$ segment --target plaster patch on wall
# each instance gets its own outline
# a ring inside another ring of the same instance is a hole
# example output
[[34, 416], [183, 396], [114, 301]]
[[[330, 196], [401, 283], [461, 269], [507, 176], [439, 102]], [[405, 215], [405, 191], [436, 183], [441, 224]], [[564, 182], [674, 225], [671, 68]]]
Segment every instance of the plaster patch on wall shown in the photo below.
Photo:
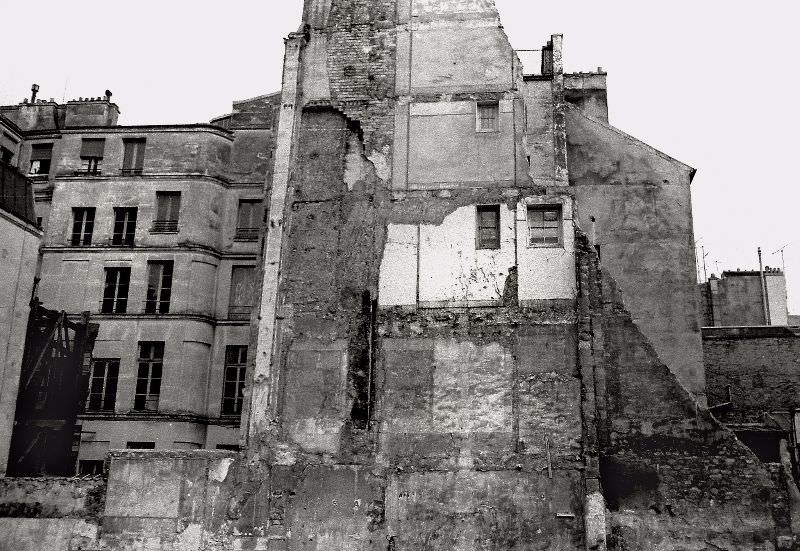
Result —
[[230, 467], [233, 463], [233, 458], [227, 458], [222, 460], [214, 467], [209, 471], [209, 477], [212, 481], [219, 482], [223, 482], [227, 477]]

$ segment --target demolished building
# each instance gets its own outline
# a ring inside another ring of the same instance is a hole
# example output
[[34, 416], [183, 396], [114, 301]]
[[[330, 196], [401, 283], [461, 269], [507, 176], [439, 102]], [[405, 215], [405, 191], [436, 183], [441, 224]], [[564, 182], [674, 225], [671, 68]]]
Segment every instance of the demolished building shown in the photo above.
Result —
[[12, 549], [289, 549], [460, 550], [695, 549], [768, 550], [796, 548], [792, 473], [779, 463], [763, 462], [707, 410], [694, 258], [690, 184], [695, 170], [609, 125], [604, 72], [564, 74], [560, 34], [546, 42], [537, 67], [524, 66], [506, 36], [492, 0], [306, 0], [300, 30], [288, 36], [271, 171], [266, 186], [257, 313], [253, 321], [242, 424], [243, 452], [197, 450], [109, 451], [105, 478], [85, 480], [3, 479], [2, 506], [21, 513], [0, 518]]

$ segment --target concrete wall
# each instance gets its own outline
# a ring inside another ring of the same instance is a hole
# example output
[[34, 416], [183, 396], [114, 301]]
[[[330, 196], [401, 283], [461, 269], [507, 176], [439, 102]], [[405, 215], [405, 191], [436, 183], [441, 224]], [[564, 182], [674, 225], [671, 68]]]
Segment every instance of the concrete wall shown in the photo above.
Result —
[[570, 185], [575, 186], [578, 225], [594, 238], [604, 266], [619, 284], [625, 305], [662, 360], [677, 376], [681, 383], [703, 402], [704, 382], [699, 329], [699, 307], [695, 287], [695, 262], [690, 190], [692, 169], [613, 128], [587, 117], [575, 107], [567, 110], [567, 131]]
[[[580, 326], [588, 331], [584, 335], [592, 350], [591, 358], [581, 356], [581, 367], [584, 380], [591, 376], [595, 393], [594, 408], [584, 409], [589, 427], [596, 426], [600, 481], [608, 508], [608, 549], [701, 549], [708, 546], [734, 550], [792, 549], [789, 491], [779, 471], [760, 463], [758, 459], [705, 409], [698, 407], [693, 395], [681, 385], [678, 377], [662, 362], [631, 314], [624, 309], [625, 292], [608, 272], [603, 272], [588, 239], [583, 238], [579, 252], [581, 294], [582, 300]], [[591, 453], [593, 438], [587, 435], [587, 453]]]
[[[574, 299], [574, 260], [572, 210], [570, 200], [559, 197], [528, 197], [509, 208], [507, 204], [500, 205], [500, 249], [477, 249], [476, 206], [461, 207], [446, 217], [439, 226], [389, 225], [387, 239], [382, 259], [379, 287], [380, 306], [403, 306], [416, 305], [424, 307], [469, 306], [495, 306], [503, 304], [511, 283], [516, 286], [518, 304], [525, 306], [536, 300]], [[552, 247], [533, 247], [528, 245], [527, 207], [547, 204], [562, 206], [562, 245]]]
[[608, 123], [608, 107], [606, 73], [599, 72], [597, 73], [573, 73], [564, 75], [564, 91], [566, 100], [577, 107], [588, 116], [601, 122]]
[[146, 138], [143, 173], [167, 173], [200, 174], [212, 176], [224, 175], [226, 167], [230, 160], [233, 137], [232, 133], [217, 127], [205, 125], [162, 127], [155, 131], [150, 127], [125, 127], [84, 130], [64, 131], [61, 136], [60, 153], [53, 169], [57, 176], [70, 176], [81, 169], [81, 161], [80, 157], [82, 138], [106, 138], [102, 167], [103, 175], [119, 175], [122, 168], [124, 148], [122, 139], [131, 138]]
[[0, 247], [0, 279], [3, 283], [0, 287], [0, 365], [2, 369], [0, 373], [0, 476], [5, 472], [14, 418], [19, 380], [24, 351], [31, 297], [37, 268], [38, 249], [41, 236], [41, 231], [15, 216], [8, 213], [0, 207], [0, 233], [3, 237]]
[[704, 330], [703, 340], [704, 360], [707, 376], [707, 390], [710, 404], [716, 405], [731, 402], [731, 407], [716, 412], [722, 419], [731, 423], [764, 423], [763, 412], [789, 412], [800, 406], [800, 338], [783, 328], [765, 329], [750, 329], [743, 327], [734, 329]]

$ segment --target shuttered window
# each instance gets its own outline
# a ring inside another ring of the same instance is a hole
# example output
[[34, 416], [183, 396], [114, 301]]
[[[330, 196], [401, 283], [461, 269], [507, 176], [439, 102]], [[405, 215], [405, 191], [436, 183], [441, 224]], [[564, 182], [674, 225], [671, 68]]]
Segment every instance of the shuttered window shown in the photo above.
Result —
[[489, 205], [487, 206], [477, 206], [477, 249], [500, 249], [500, 205]]
[[234, 266], [232, 269], [230, 299], [229, 306], [229, 319], [245, 320], [249, 319], [253, 305], [253, 300], [255, 293], [254, 283], [255, 269], [251, 266]]
[[144, 138], [137, 138], [133, 139], [123, 139], [124, 147], [123, 165], [122, 170], [123, 175], [138, 175], [142, 174], [146, 141]]

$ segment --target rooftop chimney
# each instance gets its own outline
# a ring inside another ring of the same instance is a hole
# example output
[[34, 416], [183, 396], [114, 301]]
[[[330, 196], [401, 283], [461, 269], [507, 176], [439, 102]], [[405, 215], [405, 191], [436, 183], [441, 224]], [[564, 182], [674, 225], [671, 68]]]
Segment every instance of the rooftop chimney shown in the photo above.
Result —
[[112, 93], [109, 89], [105, 90], [105, 100], [110, 102], [112, 94]]
[[32, 91], [31, 98], [31, 103], [35, 103], [36, 101], [36, 96], [39, 90], [39, 85], [34, 83], [31, 87], [31, 93]]

